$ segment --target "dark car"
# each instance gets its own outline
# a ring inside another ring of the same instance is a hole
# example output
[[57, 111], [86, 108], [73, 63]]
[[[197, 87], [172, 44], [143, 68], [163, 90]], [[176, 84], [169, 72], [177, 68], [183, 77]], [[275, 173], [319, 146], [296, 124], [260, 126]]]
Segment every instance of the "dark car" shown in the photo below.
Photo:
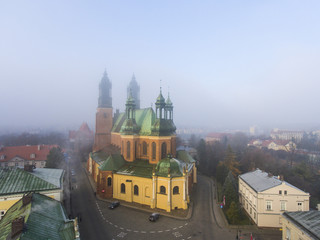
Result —
[[160, 216], [160, 214], [158, 213], [152, 213], [149, 218], [149, 221], [154, 222], [158, 220]]
[[120, 202], [118, 201], [114, 201], [116, 202], [112, 202], [109, 206], [109, 209], [113, 209], [119, 206], [120, 204]]

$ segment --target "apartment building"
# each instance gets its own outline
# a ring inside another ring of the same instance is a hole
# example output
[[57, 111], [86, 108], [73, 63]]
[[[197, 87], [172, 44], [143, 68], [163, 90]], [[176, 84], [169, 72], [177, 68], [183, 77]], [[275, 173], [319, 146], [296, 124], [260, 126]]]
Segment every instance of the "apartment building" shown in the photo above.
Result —
[[239, 175], [239, 200], [247, 214], [258, 227], [281, 227], [281, 222], [280, 215], [285, 211], [309, 211], [309, 202], [310, 194], [303, 191], [285, 181], [278, 176], [274, 176], [269, 173], [264, 172], [261, 170], [257, 169], [254, 171]]

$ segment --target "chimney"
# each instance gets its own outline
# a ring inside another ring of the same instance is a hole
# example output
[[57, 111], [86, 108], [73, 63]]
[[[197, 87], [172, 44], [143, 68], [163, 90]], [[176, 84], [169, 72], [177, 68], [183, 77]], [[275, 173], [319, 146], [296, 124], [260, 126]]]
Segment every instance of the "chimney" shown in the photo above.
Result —
[[31, 172], [33, 172], [33, 165], [25, 164], [24, 167], [24, 171]]
[[41, 145], [39, 143], [38, 147], [38, 151], [42, 150], [41, 149]]
[[32, 198], [32, 193], [28, 193], [28, 194], [23, 196], [22, 201], [23, 205], [21, 206], [25, 206], [31, 202]]
[[320, 210], [320, 202], [318, 205], [317, 203], [317, 208], [319, 212]]
[[284, 181], [284, 176], [282, 175], [280, 175], [280, 180], [283, 181]]
[[23, 232], [24, 224], [24, 216], [21, 216], [17, 218], [12, 221], [11, 230], [11, 239], [15, 238], [17, 236]]

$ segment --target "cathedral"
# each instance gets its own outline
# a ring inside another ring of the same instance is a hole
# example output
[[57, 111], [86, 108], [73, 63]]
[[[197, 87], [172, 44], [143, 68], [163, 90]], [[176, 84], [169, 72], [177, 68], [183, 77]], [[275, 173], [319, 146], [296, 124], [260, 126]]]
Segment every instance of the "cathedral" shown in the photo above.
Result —
[[87, 167], [97, 185], [97, 194], [102, 198], [115, 199], [142, 204], [154, 208], [162, 209], [169, 212], [175, 209], [187, 209], [191, 190], [197, 178], [197, 171], [194, 160], [185, 150], [176, 151], [176, 144], [175, 125], [173, 121], [173, 105], [168, 94], [167, 100], [163, 97], [161, 89], [155, 103], [155, 108], [140, 108], [140, 88], [134, 75], [128, 86], [125, 112], [113, 114], [112, 101], [112, 84], [105, 70], [99, 86], [99, 93], [98, 106], [96, 114], [96, 124], [93, 150], [89, 155]]

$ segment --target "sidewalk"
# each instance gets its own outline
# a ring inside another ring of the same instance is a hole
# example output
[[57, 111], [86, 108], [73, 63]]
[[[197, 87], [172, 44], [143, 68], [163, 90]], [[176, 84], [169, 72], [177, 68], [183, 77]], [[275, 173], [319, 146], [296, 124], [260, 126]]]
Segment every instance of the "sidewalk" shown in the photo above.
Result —
[[[96, 197], [98, 200], [110, 203], [114, 201], [119, 201], [121, 205], [130, 208], [143, 211], [152, 213], [155, 212], [159, 212], [161, 215], [165, 216], [179, 220], [187, 220], [191, 218], [193, 209], [193, 203], [194, 202], [190, 201], [189, 208], [186, 210], [172, 210], [172, 212], [166, 212], [165, 210], [159, 209], [152, 209], [148, 206], [136, 203], [131, 203], [116, 199], [104, 199], [96, 195]], [[82, 163], [82, 168], [89, 182], [93, 192], [92, 193], [96, 192], [96, 185], [92, 177], [88, 171], [85, 166], [87, 165], [83, 164]]]

